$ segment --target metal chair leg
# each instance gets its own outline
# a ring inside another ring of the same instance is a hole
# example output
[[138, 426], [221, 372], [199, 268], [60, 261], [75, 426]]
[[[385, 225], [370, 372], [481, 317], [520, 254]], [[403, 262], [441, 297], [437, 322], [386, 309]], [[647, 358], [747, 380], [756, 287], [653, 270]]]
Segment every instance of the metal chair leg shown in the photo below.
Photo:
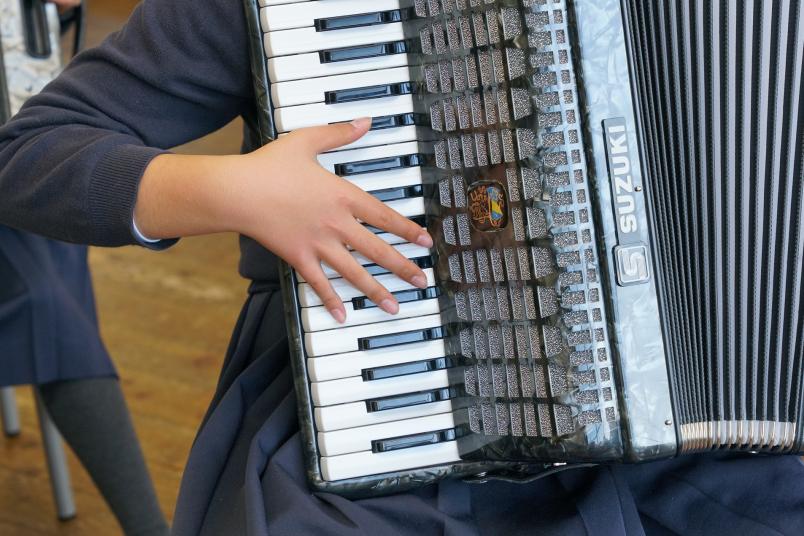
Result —
[[20, 434], [20, 421], [13, 387], [2, 387], [0, 390], [0, 413], [2, 414], [3, 430], [5, 434], [10, 437]]
[[58, 516], [60, 520], [68, 520], [76, 516], [76, 509], [72, 493], [69, 470], [67, 465], [61, 436], [51, 419], [42, 401], [38, 389], [34, 388], [34, 392], [44, 448], [55, 502]]

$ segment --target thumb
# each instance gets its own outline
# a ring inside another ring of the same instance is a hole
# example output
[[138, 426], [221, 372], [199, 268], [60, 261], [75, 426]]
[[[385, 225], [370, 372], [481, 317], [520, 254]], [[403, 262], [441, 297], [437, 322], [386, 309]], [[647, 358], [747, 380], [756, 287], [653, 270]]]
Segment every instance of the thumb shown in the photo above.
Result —
[[359, 139], [369, 131], [372, 121], [370, 118], [360, 118], [348, 123], [340, 123], [307, 128], [296, 131], [299, 134], [304, 136], [306, 148], [311, 150], [318, 154], [338, 148], [342, 146], [347, 145]]

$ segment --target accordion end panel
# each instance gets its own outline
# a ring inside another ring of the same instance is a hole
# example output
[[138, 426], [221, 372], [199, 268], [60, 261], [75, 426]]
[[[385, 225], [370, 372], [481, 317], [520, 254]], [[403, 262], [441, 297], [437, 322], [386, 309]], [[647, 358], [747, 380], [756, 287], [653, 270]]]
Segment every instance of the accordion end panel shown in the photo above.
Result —
[[609, 325], [623, 417], [625, 460], [639, 462], [665, 458], [675, 455], [678, 449], [678, 428], [671, 391], [672, 375], [667, 352], [668, 342], [660, 314], [657, 290], [662, 281], [647, 211], [647, 199], [650, 186], [649, 175], [643, 167], [644, 146], [635, 111], [635, 94], [637, 86], [629, 68], [629, 29], [619, 0], [570, 0], [568, 9], [571, 40], [577, 48], [578, 81], [586, 139], [585, 145], [595, 199], [597, 232], [596, 241], [601, 252], [601, 270], [609, 312]]

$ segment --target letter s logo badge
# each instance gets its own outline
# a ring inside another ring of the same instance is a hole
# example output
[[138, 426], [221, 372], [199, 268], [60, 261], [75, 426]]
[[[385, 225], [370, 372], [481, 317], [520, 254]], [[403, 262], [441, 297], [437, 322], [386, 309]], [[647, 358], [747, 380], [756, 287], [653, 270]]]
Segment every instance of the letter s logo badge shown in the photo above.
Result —
[[647, 248], [642, 244], [615, 248], [615, 255], [617, 267], [617, 275], [618, 283], [623, 286], [646, 283], [650, 278], [649, 262]]

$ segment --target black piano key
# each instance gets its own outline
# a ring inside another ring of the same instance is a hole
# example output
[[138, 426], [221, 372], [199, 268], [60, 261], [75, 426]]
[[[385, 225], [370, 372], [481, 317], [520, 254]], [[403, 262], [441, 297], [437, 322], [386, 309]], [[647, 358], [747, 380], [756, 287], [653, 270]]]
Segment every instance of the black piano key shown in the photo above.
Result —
[[382, 202], [386, 202], [417, 197], [421, 197], [423, 194], [423, 189], [422, 185], [415, 185], [411, 186], [407, 186], [374, 191], [370, 192], [373, 197]]
[[358, 346], [360, 350], [370, 350], [412, 343], [440, 339], [444, 337], [445, 333], [442, 327], [431, 328], [406, 332], [380, 335], [376, 336], [358, 339]]
[[418, 405], [444, 401], [454, 398], [456, 394], [454, 390], [450, 388], [443, 388], [427, 391], [423, 391], [374, 399], [365, 401], [368, 413], [396, 409]]
[[410, 18], [408, 10], [395, 9], [386, 11], [357, 14], [318, 19], [314, 20], [314, 25], [317, 32], [329, 31], [391, 23], [401, 22]]
[[413, 94], [413, 84], [410, 82], [402, 82], [400, 83], [378, 85], [359, 88], [352, 88], [325, 92], [325, 103], [331, 105], [386, 97]]
[[448, 429], [444, 430], [416, 434], [387, 439], [372, 441], [372, 451], [376, 453], [385, 452], [439, 443], [449, 441], [454, 441], [457, 436], [455, 429]]
[[[405, 303], [430, 299], [434, 299], [439, 297], [441, 293], [439, 287], [430, 287], [426, 289], [411, 289], [392, 293], [399, 303]], [[357, 297], [352, 299], [352, 303], [354, 310], [358, 310], [374, 308], [378, 306], [366, 297]]]
[[[424, 215], [420, 215], [409, 218], [412, 222], [424, 228], [426, 224], [426, 218]], [[387, 231], [368, 225], [363, 226], [371, 232], [375, 234], [385, 233]]]
[[355, 175], [421, 166], [424, 162], [424, 156], [420, 154], [411, 154], [354, 162], [342, 163], [334, 165], [335, 174], [342, 177], [354, 176]]
[[319, 52], [319, 58], [321, 63], [333, 63], [337, 62], [376, 57], [407, 53], [409, 47], [405, 41], [397, 41], [393, 42], [363, 45], [326, 50]]
[[416, 114], [412, 113], [406, 113], [393, 116], [386, 116], [376, 117], [372, 119], [372, 123], [371, 130], [380, 130], [390, 128], [394, 128], [406, 126], [414, 126], [420, 124], [425, 124], [425, 123], [416, 119]]
[[365, 381], [371, 381], [422, 373], [448, 369], [454, 367], [456, 362], [453, 358], [446, 357], [427, 360], [365, 369], [362, 372], [362, 376]]

